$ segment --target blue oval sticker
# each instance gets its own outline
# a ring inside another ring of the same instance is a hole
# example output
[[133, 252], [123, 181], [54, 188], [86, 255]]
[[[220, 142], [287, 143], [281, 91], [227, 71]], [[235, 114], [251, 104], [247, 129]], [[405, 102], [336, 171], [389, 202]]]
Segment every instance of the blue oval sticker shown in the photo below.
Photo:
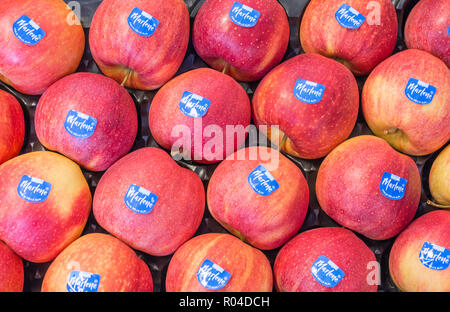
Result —
[[424, 242], [419, 255], [419, 259], [423, 265], [430, 269], [439, 271], [447, 269], [449, 267], [450, 259], [450, 250], [432, 243], [428, 242]]
[[96, 119], [88, 115], [73, 110], [69, 110], [64, 123], [65, 130], [70, 134], [75, 137], [80, 138], [86, 138], [90, 137], [94, 133], [97, 123]]
[[294, 90], [294, 96], [299, 100], [305, 103], [314, 104], [320, 102], [324, 94], [325, 90], [325, 86], [321, 84], [305, 80], [299, 78], [296, 82]]
[[403, 198], [406, 190], [407, 180], [388, 172], [384, 172], [380, 182], [379, 188], [382, 194], [386, 197], [393, 200], [398, 200]]
[[222, 288], [227, 284], [231, 277], [231, 274], [222, 268], [218, 265], [206, 258], [199, 268], [197, 272], [197, 277], [198, 281], [201, 285], [207, 289], [212, 290], [218, 290]]
[[313, 276], [316, 280], [318, 282], [322, 285], [328, 287], [333, 287], [337, 286], [342, 279], [345, 275], [345, 274], [340, 268], [324, 255], [321, 255], [313, 264], [311, 267], [311, 272]]
[[100, 275], [92, 273], [79, 271], [71, 271], [68, 277], [67, 281], [66, 288], [68, 292], [97, 292], [99, 287], [100, 279]]
[[260, 12], [250, 7], [238, 2], [234, 2], [234, 3], [229, 13], [230, 19], [236, 24], [242, 27], [249, 28], [254, 27], [256, 24], [260, 16]]
[[124, 199], [126, 206], [131, 210], [137, 213], [142, 214], [146, 214], [150, 213], [153, 209], [159, 197], [146, 189], [135, 184], [131, 184], [126, 193]]
[[263, 165], [260, 165], [250, 173], [248, 177], [248, 182], [254, 191], [258, 194], [264, 196], [268, 196], [272, 193], [279, 188], [279, 184], [270, 173]]
[[186, 90], [183, 94], [181, 99], [179, 103], [179, 108], [183, 114], [189, 117], [195, 118], [202, 117], [206, 114], [211, 104], [210, 100], [199, 95], [192, 93]]
[[23, 175], [21, 179], [17, 188], [17, 192], [20, 197], [25, 200], [32, 203], [39, 203], [45, 201], [49, 195], [52, 187], [51, 183], [45, 181], [28, 175]]
[[22, 42], [28, 45], [35, 45], [44, 38], [46, 34], [45, 31], [30, 18], [26, 15], [22, 15], [13, 25], [13, 32], [16, 37]]
[[134, 8], [127, 19], [129, 27], [136, 33], [142, 36], [147, 37], [152, 36], [159, 24], [159, 21], [148, 13], [138, 8]]
[[408, 99], [413, 102], [417, 104], [424, 105], [430, 104], [432, 102], [437, 90], [434, 86], [414, 78], [410, 78], [407, 83], [405, 90], [405, 94]]
[[361, 27], [365, 20], [365, 17], [360, 13], [356, 10], [350, 6], [344, 3], [335, 13], [335, 17], [338, 23], [343, 27], [349, 29], [357, 29]]

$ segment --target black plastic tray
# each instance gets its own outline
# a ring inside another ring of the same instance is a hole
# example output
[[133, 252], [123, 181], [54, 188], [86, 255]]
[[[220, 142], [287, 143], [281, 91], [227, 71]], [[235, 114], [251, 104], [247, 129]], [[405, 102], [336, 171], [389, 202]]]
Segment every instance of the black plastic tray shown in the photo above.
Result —
[[[324, 213], [318, 204], [315, 192], [315, 182], [318, 169], [323, 159], [313, 160], [307, 160], [299, 159], [286, 155], [301, 168], [308, 182], [310, 193], [309, 211], [299, 232], [322, 226], [340, 226]], [[146, 146], [159, 147], [151, 135], [148, 125], [148, 112], [153, 97], [157, 91], [128, 90], [134, 99], [139, 117], [139, 129], [132, 151]], [[21, 103], [25, 114], [26, 128], [26, 137], [21, 153], [26, 153], [34, 151], [45, 150], [38, 140], [34, 128], [34, 112], [40, 96], [30, 96], [19, 93], [8, 86], [0, 82], [0, 88], [12, 93]], [[284, 60], [299, 54], [304, 53], [301, 47], [298, 33], [302, 14], [309, 0], [280, 0], [288, 15], [290, 26], [290, 42]], [[381, 284], [377, 290], [387, 292], [398, 291], [389, 275], [388, 262], [389, 252], [395, 238], [383, 241], [374, 241], [357, 234], [369, 247], [375, 254], [381, 265]], [[92, 17], [101, 0], [78, 0], [81, 10], [80, 18], [86, 34], [86, 49], [80, 65], [77, 71], [100, 73], [91, 55], [88, 43], [89, 28]], [[165, 276], [171, 256], [156, 257], [137, 251], [135, 252], [147, 263], [152, 273], [155, 292], [165, 291]], [[413, 157], [422, 175], [422, 192], [421, 201], [416, 217], [428, 211], [434, 209], [426, 205], [426, 201], [431, 198], [428, 188], [428, 176], [432, 162], [439, 151], [426, 157]], [[24, 261], [25, 275], [24, 292], [36, 292], [40, 291], [42, 280], [50, 263], [38, 264]], [[402, 33], [406, 17], [418, 0], [392, 0], [397, 9], [399, 24], [399, 36], [397, 46], [394, 53], [405, 49]], [[193, 69], [207, 66], [196, 54], [191, 41], [187, 53], [177, 75]], [[179, 164], [192, 170], [198, 174], [204, 183], [205, 191], [209, 180], [217, 165], [201, 165], [191, 162], [181, 161]], [[211, 217], [206, 206], [203, 220], [195, 235], [211, 232], [228, 232]], [[360, 112], [357, 123], [351, 136], [357, 136], [363, 134], [372, 134]], [[97, 184], [103, 173], [83, 171], [93, 195]], [[97, 224], [92, 212], [83, 234], [98, 232], [107, 232]], [[185, 0], [191, 16], [191, 26], [197, 12], [204, 0]], [[251, 98], [259, 82], [241, 84]], [[272, 265], [280, 248], [264, 252]], [[361, 91], [366, 77], [357, 77], [358, 85]], [[70, 4], [69, 0], [64, 1]]]

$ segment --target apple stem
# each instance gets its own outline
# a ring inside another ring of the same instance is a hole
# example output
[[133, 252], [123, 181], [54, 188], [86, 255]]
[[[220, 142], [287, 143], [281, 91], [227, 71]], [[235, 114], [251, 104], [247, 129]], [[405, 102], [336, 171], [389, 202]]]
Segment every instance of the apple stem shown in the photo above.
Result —
[[286, 134], [284, 134], [279, 146], [279, 151], [282, 151], [284, 147], [285, 143], [286, 145], [287, 138], [288, 138]]
[[123, 86], [124, 87], [128, 80], [131, 74], [132, 71], [129, 67], [126, 74], [126, 75], [123, 80], [121, 84], [121, 86]]
[[225, 63], [225, 65], [222, 71], [223, 74], [227, 74], [229, 67], [229, 63]]
[[384, 130], [384, 134], [386, 135], [390, 135], [395, 133], [399, 131], [399, 129], [397, 128], [392, 128], [390, 129]]
[[434, 201], [428, 200], [427, 203], [429, 205], [439, 208], [449, 209], [450, 207], [450, 205], [443, 205], [432, 202]]

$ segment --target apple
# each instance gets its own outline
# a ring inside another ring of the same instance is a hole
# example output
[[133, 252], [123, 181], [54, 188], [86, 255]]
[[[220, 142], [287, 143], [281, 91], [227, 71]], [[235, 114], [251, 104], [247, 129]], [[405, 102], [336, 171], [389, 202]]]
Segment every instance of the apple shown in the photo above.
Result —
[[450, 292], [450, 271], [449, 267], [450, 259], [450, 211], [440, 210], [435, 210], [425, 214], [415, 220], [396, 238], [389, 255], [389, 268], [390, 274], [395, 284], [401, 291], [410, 292]]
[[192, 171], [181, 167], [163, 150], [152, 147], [139, 149], [125, 156], [108, 169], [98, 183], [94, 197], [93, 206], [94, 215], [98, 223], [109, 232], [136, 249], [155, 256], [163, 256], [171, 254], [183, 243], [193, 236], [201, 223], [205, 207], [205, 192], [201, 179]]
[[300, 27], [300, 38], [302, 47], [306, 53], [318, 53], [335, 59], [343, 63], [356, 75], [366, 75], [378, 64], [392, 54], [396, 45], [398, 29], [397, 14], [392, 1], [388, 0], [369, 1], [365, 0], [311, 0], [304, 13]]
[[262, 78], [267, 72], [281, 61], [285, 54], [289, 43], [289, 24], [285, 10], [277, 0], [226, 0], [220, 1], [206, 0], [199, 9], [194, 21], [192, 39], [194, 47], [198, 55], [209, 65], [215, 69], [226, 73], [240, 81], [256, 81]]
[[414, 7], [408, 16], [405, 26], [404, 34], [407, 47], [426, 51], [438, 57], [444, 61], [449, 68], [450, 66], [450, 16], [448, 13], [450, 10], [450, 2], [447, 0], [420, 0]]
[[308, 209], [309, 199], [309, 190], [306, 180], [301, 171], [294, 163], [277, 151], [267, 147], [250, 147], [237, 152], [221, 162], [213, 174], [208, 185], [207, 194], [207, 202], [210, 213], [222, 226], [235, 235], [257, 248], [267, 250], [274, 249], [281, 246], [298, 231], [303, 223]]
[[[152, 101], [149, 112], [149, 124], [152, 135], [159, 145], [175, 153], [182, 151], [183, 156], [190, 160], [194, 160], [200, 163], [217, 163], [243, 145], [246, 138], [251, 119], [251, 107], [249, 98], [242, 86], [229, 76], [208, 68], [202, 68], [192, 70], [178, 76], [170, 81], [159, 90]], [[243, 135], [234, 136], [228, 135], [226, 130], [231, 127], [235, 129], [242, 128]], [[211, 139], [210, 131], [216, 132]]]
[[324, 227], [305, 231], [296, 236], [282, 247], [276, 257], [273, 269], [276, 289], [281, 292], [376, 292], [378, 287], [376, 283], [377, 279], [375, 268], [376, 260], [374, 253], [351, 231], [343, 228], [335, 227]]
[[91, 194], [85, 178], [78, 165], [64, 156], [48, 151], [40, 151], [20, 155], [0, 165], [0, 194], [0, 240], [4, 241], [17, 255], [31, 262], [40, 263], [51, 261], [68, 245], [80, 236], [89, 217], [91, 205]]
[[438, 58], [424, 51], [413, 49], [408, 49], [394, 55], [383, 62], [370, 74], [364, 85], [362, 96], [362, 110], [366, 121], [372, 131], [378, 136], [386, 140], [395, 148], [404, 153], [416, 156], [422, 156], [432, 153], [442, 147], [450, 138], [450, 72], [447, 66]]
[[450, 145], [447, 145], [439, 154], [433, 162], [429, 175], [429, 187], [432, 197], [435, 202], [429, 201], [427, 202], [430, 204], [437, 207], [450, 209]]
[[15, 254], [7, 245], [0, 241], [0, 292], [22, 292], [24, 283], [24, 270], [23, 266], [22, 259]]
[[268, 137], [279, 137], [281, 150], [296, 157], [311, 159], [321, 158], [327, 154], [350, 135], [356, 123], [359, 107], [359, 93], [357, 83], [352, 73], [343, 65], [333, 60], [314, 53], [297, 55], [279, 65], [268, 74], [264, 78], [258, 86], [253, 97], [253, 118], [257, 126], [266, 125], [270, 126], [278, 125], [279, 130], [272, 130], [267, 133]]
[[0, 118], [0, 164], [18, 155], [23, 145], [25, 134], [25, 126], [24, 115], [20, 104], [15, 97], [7, 92], [0, 90], [0, 111], [2, 112]]
[[170, 261], [167, 271], [165, 286], [167, 292], [210, 292], [214, 291], [227, 292], [272, 292], [273, 285], [272, 268], [266, 256], [259, 250], [248, 245], [231, 235], [220, 233], [208, 233], [194, 237], [182, 245], [174, 254]]
[[38, 139], [47, 149], [59, 152], [75, 161], [85, 168], [92, 171], [103, 171], [110, 167], [114, 162], [126, 154], [133, 146], [138, 130], [138, 124], [136, 107], [132, 98], [126, 90], [113, 80], [100, 74], [88, 73], [76, 73], [63, 78], [54, 84], [43, 94], [38, 103], [35, 115], [35, 128]]
[[152, 90], [157, 89], [173, 77], [179, 68], [185, 56], [189, 40], [190, 24], [189, 12], [184, 1], [180, 0], [155, 0], [151, 1], [135, 0], [122, 1], [112, 0], [103, 0], [93, 17], [89, 33], [89, 43], [93, 58], [103, 73], [127, 87], [145, 90]]
[[334, 149], [324, 160], [320, 166], [317, 176], [316, 185], [316, 192], [318, 201], [323, 211], [338, 223], [373, 240], [385, 240], [393, 237], [401, 231], [411, 222], [418, 208], [421, 194], [421, 182], [418, 167], [411, 158], [396, 151], [383, 140], [377, 137], [368, 135], [363, 135], [349, 139]]
[[50, 265], [44, 277], [41, 290], [43, 292], [153, 292], [153, 283], [151, 273], [144, 261], [140, 259], [132, 249], [118, 239], [108, 234], [94, 233], [85, 235], [78, 239], [66, 248]]
[[84, 31], [79, 20], [63, 0], [2, 0], [0, 6], [0, 80], [6, 83], [22, 93], [34, 95], [42, 94], [49, 86], [61, 78], [76, 71], [83, 55], [85, 46], [85, 38]]

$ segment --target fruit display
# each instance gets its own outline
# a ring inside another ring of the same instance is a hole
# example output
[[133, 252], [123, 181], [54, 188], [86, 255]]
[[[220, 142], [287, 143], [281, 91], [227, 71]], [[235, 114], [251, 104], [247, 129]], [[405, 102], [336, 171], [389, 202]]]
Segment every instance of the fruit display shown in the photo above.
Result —
[[[0, 47], [0, 292], [141, 292], [164, 293], [197, 292], [358, 292], [449, 291], [450, 244], [448, 237], [450, 122], [450, 73], [445, 58], [450, 42], [427, 35], [430, 41], [413, 36], [420, 28], [431, 32], [442, 24], [421, 24], [430, 14], [420, 13], [429, 1], [247, 0], [78, 0], [24, 0], [19, 3], [3, 0], [0, 5]], [[434, 1], [445, 10], [446, 2]]]

